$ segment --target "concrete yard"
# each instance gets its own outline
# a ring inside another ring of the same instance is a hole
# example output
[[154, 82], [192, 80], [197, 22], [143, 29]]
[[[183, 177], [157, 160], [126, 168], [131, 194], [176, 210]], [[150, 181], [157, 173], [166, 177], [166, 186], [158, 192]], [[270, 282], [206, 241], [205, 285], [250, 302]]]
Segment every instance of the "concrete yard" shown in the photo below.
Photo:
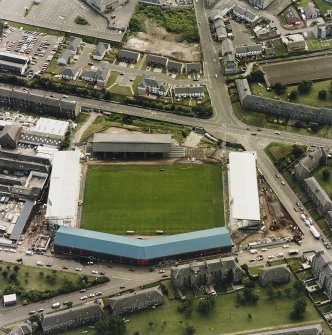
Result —
[[[118, 41], [122, 40], [123, 32], [117, 30], [109, 29], [107, 26], [107, 21], [95, 12], [87, 5], [79, 1], [69, 0], [59, 0], [55, 1], [49, 0], [44, 0], [37, 4], [31, 6], [31, 1], [27, 0], [2, 0], [1, 5], [0, 18], [6, 20], [18, 22], [25, 24], [35, 25], [49, 29], [57, 30], [109, 40]], [[75, 18], [79, 15], [83, 17], [89, 22], [89, 25], [78, 25], [74, 23]], [[25, 15], [25, 7], [30, 9], [27, 15]]]
[[331, 68], [332, 55], [325, 56], [312, 58], [299, 59], [288, 61], [279, 62], [267, 64], [262, 66], [263, 69], [266, 73], [268, 82], [268, 86], [273, 86], [276, 82], [281, 82], [284, 84], [293, 84], [298, 83], [303, 80], [319, 80], [332, 78], [332, 66]]

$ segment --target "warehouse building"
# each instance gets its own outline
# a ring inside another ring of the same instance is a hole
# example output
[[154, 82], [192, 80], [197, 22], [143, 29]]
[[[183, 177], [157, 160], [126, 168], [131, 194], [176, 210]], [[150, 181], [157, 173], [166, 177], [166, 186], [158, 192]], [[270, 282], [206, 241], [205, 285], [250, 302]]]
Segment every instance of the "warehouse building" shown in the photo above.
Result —
[[28, 92], [24, 92], [13, 89], [7, 87], [1, 86], [0, 89], [0, 105], [16, 109], [43, 115], [53, 115], [59, 117], [70, 118], [74, 119], [80, 112], [80, 108], [79, 104], [75, 101], [71, 101], [67, 99], [55, 98], [35, 93]]
[[69, 255], [74, 258], [83, 259], [95, 259], [112, 261], [117, 263], [121, 263], [137, 265], [146, 265], [157, 264], [169, 260], [176, 261], [180, 259], [186, 259], [223, 253], [232, 251], [232, 241], [228, 230], [224, 227], [160, 237], [145, 239], [140, 239], [97, 232], [65, 226], [61, 226], [56, 232], [54, 240], [54, 249], [55, 253]]
[[7, 52], [0, 52], [0, 71], [8, 72], [16, 74], [24, 75], [30, 62], [30, 58], [26, 56], [12, 54]]
[[256, 167], [256, 152], [230, 152], [229, 157], [229, 168], [228, 172], [230, 217], [230, 223], [233, 228], [247, 228], [253, 226], [258, 226], [260, 223], [260, 210], [258, 189]]
[[172, 151], [172, 140], [171, 135], [165, 134], [155, 134], [133, 133], [123, 133], [117, 134], [113, 133], [95, 133], [92, 140], [92, 150], [94, 155], [103, 158], [109, 158], [119, 156], [126, 158], [135, 158], [139, 157], [146, 158], [159, 158]]
[[60, 226], [67, 225], [72, 227], [76, 226], [79, 196], [81, 176], [80, 151], [76, 150], [77, 151], [59, 151], [54, 153], [52, 171], [50, 179], [50, 183], [46, 214], [45, 217], [45, 223], [49, 229], [55, 229]]
[[14, 149], [16, 148], [22, 131], [22, 127], [19, 125], [12, 124], [10, 125], [5, 125], [1, 132], [0, 133], [0, 144], [2, 148], [10, 149]]

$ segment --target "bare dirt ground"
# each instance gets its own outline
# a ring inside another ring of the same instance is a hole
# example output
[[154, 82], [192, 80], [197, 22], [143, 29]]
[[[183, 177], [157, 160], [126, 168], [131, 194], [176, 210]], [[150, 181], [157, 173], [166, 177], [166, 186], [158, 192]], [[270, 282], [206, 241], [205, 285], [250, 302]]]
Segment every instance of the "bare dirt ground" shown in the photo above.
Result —
[[185, 42], [178, 42], [177, 40], [178, 36], [176, 34], [168, 33], [164, 28], [156, 26], [157, 25], [147, 22], [145, 24], [145, 29], [146, 33], [140, 31], [137, 35], [130, 37], [124, 47], [130, 49], [134, 49], [138, 51], [159, 54], [175, 58], [179, 60], [188, 61], [201, 61], [201, 53], [199, 49], [199, 44], [192, 44]]
[[293, 237], [294, 234], [298, 233], [298, 230], [291, 229], [291, 227], [295, 227], [296, 225], [272, 190], [263, 178], [259, 178], [259, 195], [261, 211], [261, 215], [263, 219], [265, 227], [265, 231], [251, 232], [252, 233], [237, 231], [233, 232], [232, 235], [235, 241], [235, 244], [247, 244], [250, 242], [258, 241], [265, 238], [269, 238], [273, 241], [286, 237]]

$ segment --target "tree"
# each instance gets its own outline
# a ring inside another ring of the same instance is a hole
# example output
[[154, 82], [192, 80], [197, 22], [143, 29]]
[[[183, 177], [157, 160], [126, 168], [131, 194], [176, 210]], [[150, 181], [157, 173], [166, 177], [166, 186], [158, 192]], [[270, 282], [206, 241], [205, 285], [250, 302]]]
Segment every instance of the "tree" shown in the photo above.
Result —
[[298, 97], [298, 91], [297, 91], [293, 89], [293, 91], [292, 89], [288, 95], [289, 100], [293, 101], [297, 99]]
[[198, 307], [199, 312], [205, 315], [209, 314], [212, 311], [215, 304], [215, 301], [213, 297], [212, 296], [208, 296], [210, 297], [200, 300]]
[[271, 299], [275, 298], [276, 294], [275, 290], [272, 284], [269, 284], [267, 287], [267, 294], [270, 300], [273, 300]]
[[275, 84], [273, 88], [276, 93], [276, 94], [280, 95], [286, 92], [287, 88], [287, 85], [285, 85], [279, 82], [275, 83]]
[[303, 283], [300, 281], [295, 281], [293, 285], [293, 287], [296, 292], [296, 296], [297, 296], [304, 292], [305, 291], [305, 287]]
[[4, 278], [7, 278], [8, 276], [8, 272], [7, 271], [3, 271], [2, 274]]
[[292, 153], [295, 157], [296, 158], [300, 157], [305, 151], [305, 147], [300, 145], [294, 144], [292, 147]]
[[254, 67], [254, 68], [250, 74], [250, 77], [251, 81], [256, 82], [264, 82], [264, 73], [260, 68]]
[[19, 266], [15, 265], [13, 269], [15, 272], [18, 272], [20, 268]]
[[151, 321], [147, 324], [150, 326], [151, 329], [153, 327], [154, 323], [155, 322]]
[[295, 300], [292, 312], [290, 313], [290, 317], [294, 320], [299, 320], [303, 319], [306, 310], [307, 304], [306, 298], [302, 297]]
[[251, 320], [252, 318], [252, 314], [250, 313], [248, 313], [248, 319]]
[[300, 94], [304, 94], [308, 93], [311, 89], [312, 85], [312, 81], [308, 80], [304, 80], [300, 82], [298, 86], [298, 90]]
[[326, 100], [327, 96], [327, 91], [325, 90], [320, 90], [318, 94], [318, 98], [321, 100]]
[[330, 171], [328, 169], [324, 169], [322, 172], [322, 177], [324, 181], [328, 181], [330, 177]]
[[189, 325], [186, 325], [184, 332], [185, 332], [185, 335], [194, 335], [196, 331], [196, 330], [193, 326]]
[[124, 320], [116, 315], [110, 315], [107, 319], [98, 321], [95, 326], [97, 335], [98, 334], [109, 335], [124, 335], [126, 331], [126, 326]]

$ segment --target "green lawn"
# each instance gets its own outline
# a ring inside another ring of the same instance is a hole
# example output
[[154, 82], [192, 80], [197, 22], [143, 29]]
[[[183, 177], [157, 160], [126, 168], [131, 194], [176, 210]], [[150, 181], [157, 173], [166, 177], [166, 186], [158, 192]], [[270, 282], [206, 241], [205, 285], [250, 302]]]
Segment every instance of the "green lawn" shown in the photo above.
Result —
[[280, 143], [276, 142], [273, 142], [269, 144], [264, 150], [271, 160], [272, 161], [278, 160], [287, 156], [292, 153], [293, 147], [293, 145], [289, 144]]
[[[312, 88], [308, 94], [299, 94], [297, 100], [292, 102], [296, 103], [310, 106], [319, 107], [331, 108], [332, 100], [332, 94], [328, 93], [331, 86], [331, 80], [324, 80], [322, 81], [317, 81], [313, 82]], [[274, 98], [277, 96], [279, 100], [288, 101], [287, 95], [293, 90], [297, 90], [298, 85], [287, 85], [287, 89], [284, 94], [278, 95], [273, 91], [267, 91], [265, 86], [258, 85], [257, 83], [251, 83], [250, 86], [253, 94], [257, 95], [261, 95], [265, 97]], [[327, 100], [319, 100], [318, 95], [320, 90], [327, 90]]]
[[328, 180], [324, 180], [322, 176], [322, 174], [323, 170], [328, 169], [332, 176], [332, 160], [330, 159], [329, 158], [328, 163], [326, 166], [323, 166], [316, 170], [316, 171], [314, 174], [314, 176], [331, 199], [332, 195], [332, 178], [331, 176]]
[[94, 133], [102, 130], [103, 129], [111, 127], [111, 126], [123, 128], [134, 131], [138, 131], [146, 133], [163, 134], [171, 134], [173, 138], [177, 140], [179, 143], [183, 143], [185, 139], [189, 134], [190, 132], [189, 128], [184, 126], [166, 122], [158, 121], [135, 117], [131, 117], [132, 123], [128, 124], [123, 122], [123, 115], [114, 113], [109, 116], [98, 116], [94, 122], [83, 134], [82, 139], [85, 139], [90, 136]]
[[[61, 271], [52, 270], [47, 268], [41, 267], [34, 267], [23, 265], [16, 264], [5, 262], [0, 262], [1, 271], [8, 271], [8, 278], [9, 278], [10, 274], [14, 273], [14, 269], [13, 269], [15, 265], [19, 266], [19, 270], [17, 273], [17, 277], [21, 284], [25, 289], [36, 290], [47, 290], [45, 289], [54, 290], [60, 288], [64, 283], [66, 279], [75, 283], [79, 280], [80, 276], [78, 274]], [[7, 279], [2, 275], [0, 277], [0, 289], [2, 290], [9, 285], [9, 279]], [[57, 277], [55, 282], [51, 282], [46, 279], [48, 275]], [[7, 266], [10, 266], [10, 270], [7, 270]], [[39, 275], [41, 271], [44, 275]]]
[[220, 165], [202, 165], [178, 164], [165, 166], [155, 165], [90, 165], [88, 169], [85, 190], [82, 220], [81, 228], [119, 234], [125, 234], [127, 230], [133, 230], [137, 234], [155, 234], [155, 230], [164, 230], [166, 235], [224, 226], [222, 173]]
[[321, 11], [324, 14], [326, 14], [327, 10], [328, 10], [332, 9], [332, 4], [329, 3], [325, 0], [314, 0], [314, 1], [316, 5]]
[[[194, 311], [191, 318], [186, 318], [175, 310], [180, 302], [165, 300], [164, 305], [148, 312], [135, 313], [126, 317], [131, 321], [126, 323], [127, 329], [127, 334], [133, 334], [136, 330], [143, 334], [157, 334], [161, 333], [166, 335], [175, 334], [182, 334], [184, 326], [188, 324], [192, 325], [196, 330], [196, 334], [212, 335], [219, 334], [226, 334], [240, 331], [244, 332], [250, 330], [259, 329], [268, 327], [279, 328], [293, 325], [297, 323], [290, 320], [289, 316], [294, 300], [285, 298], [269, 300], [264, 288], [259, 288], [260, 299], [256, 305], [237, 305], [236, 300], [236, 293], [224, 294], [216, 297], [216, 302], [214, 310], [210, 316], [201, 316], [197, 311], [198, 298], [194, 303]], [[307, 298], [308, 304], [305, 320], [296, 324], [304, 324], [307, 322], [320, 321], [319, 315]], [[161, 332], [161, 325], [166, 320], [166, 326]], [[150, 329], [148, 322], [154, 321], [154, 326]], [[248, 314], [253, 315], [249, 321]]]

